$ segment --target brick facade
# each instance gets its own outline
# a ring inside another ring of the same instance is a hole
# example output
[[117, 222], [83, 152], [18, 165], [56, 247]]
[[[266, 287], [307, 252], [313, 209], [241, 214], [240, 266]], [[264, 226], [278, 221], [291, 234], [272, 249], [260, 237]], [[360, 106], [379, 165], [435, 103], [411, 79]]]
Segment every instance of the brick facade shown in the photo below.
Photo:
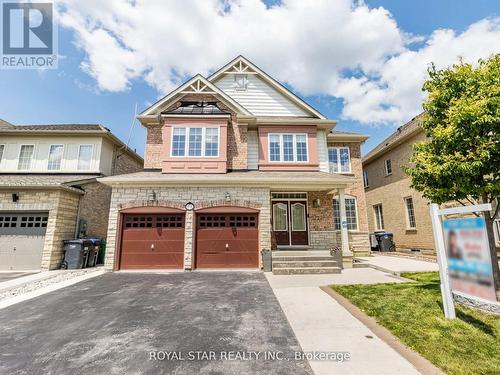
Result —
[[[227, 169], [232, 170], [243, 170], [247, 169], [247, 128], [246, 124], [238, 124], [236, 113], [219, 100], [212, 95], [200, 94], [190, 94], [185, 96], [167, 109], [171, 110], [180, 106], [182, 101], [211, 101], [216, 102], [220, 109], [231, 114], [227, 130]], [[162, 130], [163, 124], [145, 124], [147, 133], [146, 140], [144, 169], [162, 169], [161, 153], [163, 145]]]
[[[408, 164], [412, 153], [412, 144], [425, 140], [425, 133], [417, 132], [387, 152], [381, 154], [364, 165], [364, 169], [368, 174], [369, 186], [365, 190], [367, 202], [369, 228], [371, 232], [377, 230], [375, 223], [374, 205], [382, 204], [384, 229], [393, 232], [397, 251], [409, 251], [416, 248], [424, 253], [434, 253], [434, 241], [429, 211], [429, 201], [423, 198], [421, 194], [410, 187], [411, 181], [401, 168], [404, 164]], [[404, 198], [412, 196], [415, 213], [416, 229], [408, 228], [406, 207]], [[385, 172], [385, 164], [386, 159], [391, 159], [392, 174], [387, 176]]]

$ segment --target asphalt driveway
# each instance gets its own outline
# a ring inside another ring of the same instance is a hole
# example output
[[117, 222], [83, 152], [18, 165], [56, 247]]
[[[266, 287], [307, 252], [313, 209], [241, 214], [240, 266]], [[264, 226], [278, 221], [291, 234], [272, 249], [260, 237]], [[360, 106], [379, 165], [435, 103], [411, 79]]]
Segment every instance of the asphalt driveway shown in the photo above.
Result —
[[[151, 373], [200, 374], [240, 374], [251, 373], [274, 374], [312, 374], [308, 361], [290, 359], [300, 347], [292, 330], [263, 274], [254, 272], [192, 272], [191, 273], [153, 274], [121, 273], [106, 274], [10, 307], [0, 311], [0, 373], [31, 374], [35, 373], [136, 374]], [[269, 359], [274, 355], [281, 360]]]

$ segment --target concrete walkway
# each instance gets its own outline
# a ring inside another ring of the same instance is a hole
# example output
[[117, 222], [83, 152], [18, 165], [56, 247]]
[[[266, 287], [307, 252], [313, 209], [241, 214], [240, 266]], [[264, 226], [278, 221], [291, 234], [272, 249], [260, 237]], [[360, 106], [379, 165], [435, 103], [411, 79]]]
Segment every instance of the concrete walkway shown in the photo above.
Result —
[[342, 274], [332, 275], [296, 275], [292, 276], [265, 274], [281, 306], [297, 337], [302, 348], [306, 352], [349, 352], [350, 360], [345, 362], [325, 361], [309, 361], [315, 375], [348, 374], [358, 375], [363, 374], [415, 374], [419, 373], [409, 362], [377, 336], [330, 296], [318, 287], [333, 284], [383, 283], [403, 281], [371, 268], [344, 269]]
[[402, 272], [418, 272], [439, 271], [438, 263], [402, 257], [378, 255], [374, 255], [370, 257], [358, 257], [356, 258], [376, 269], [387, 272], [398, 274]]

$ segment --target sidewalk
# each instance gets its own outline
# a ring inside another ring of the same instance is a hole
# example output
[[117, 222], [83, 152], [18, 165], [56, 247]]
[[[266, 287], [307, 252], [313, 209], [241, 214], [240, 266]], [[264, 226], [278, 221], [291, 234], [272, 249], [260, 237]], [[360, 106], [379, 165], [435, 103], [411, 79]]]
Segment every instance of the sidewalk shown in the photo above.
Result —
[[370, 268], [359, 268], [355, 269], [345, 269], [341, 274], [331, 275], [274, 275], [270, 273], [265, 274], [298, 339], [303, 351], [308, 352], [349, 352], [351, 359], [343, 363], [326, 361], [310, 361], [311, 366], [316, 375], [331, 374], [351, 374], [355, 375], [364, 374], [415, 374], [419, 373], [410, 363], [352, 315], [334, 299], [318, 287], [333, 284], [345, 284], [403, 282], [399, 279]]
[[433, 262], [425, 261], [403, 257], [376, 255], [369, 257], [357, 257], [356, 259], [368, 264], [373, 268], [386, 272], [399, 275], [402, 272], [420, 272], [439, 271], [438, 264]]

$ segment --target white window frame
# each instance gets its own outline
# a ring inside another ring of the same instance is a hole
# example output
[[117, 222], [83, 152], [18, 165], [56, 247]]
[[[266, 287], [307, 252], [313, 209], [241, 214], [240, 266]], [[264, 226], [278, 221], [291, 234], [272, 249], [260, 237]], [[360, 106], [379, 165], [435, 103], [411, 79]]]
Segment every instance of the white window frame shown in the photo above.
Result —
[[[49, 147], [47, 161], [47, 170], [50, 171], [59, 171], [63, 169], [63, 163], [64, 157], [65, 145], [63, 144], [50, 144]], [[49, 169], [50, 161], [50, 154], [51, 148], [54, 146], [61, 146], [62, 148], [60, 166], [59, 164], [59, 169]]]
[[[271, 163], [308, 163], [310, 158], [309, 159], [309, 154], [308, 133], [268, 133], [268, 161]], [[284, 161], [284, 143], [283, 136], [293, 136], [293, 160], [289, 161]], [[271, 136], [279, 136], [280, 142], [280, 160], [271, 160]], [[306, 160], [302, 160], [298, 161], [297, 158], [297, 136], [305, 136], [306, 152]]]
[[[36, 151], [36, 145], [34, 144], [21, 144], [19, 148], [17, 170], [22, 171], [30, 171], [33, 165], [33, 161]], [[27, 169], [20, 169], [19, 166], [20, 159], [21, 155], [21, 151], [23, 147], [24, 146], [33, 146], [33, 150], [31, 156], [29, 165]]]
[[[290, 205], [290, 217], [292, 229], [292, 231], [306, 231], [307, 229], [307, 224], [306, 205], [300, 202], [296, 202]], [[303, 209], [303, 218], [304, 228], [297, 229], [294, 225], [295, 223], [293, 214], [293, 210], [294, 206], [301, 206]]]
[[[349, 195], [344, 195], [344, 200], [347, 199], [354, 199], [355, 204], [356, 220], [356, 229], [347, 229], [352, 232], [359, 231], [359, 217], [358, 206], [357, 197]], [[339, 213], [340, 215], [340, 199], [338, 195], [333, 197], [333, 199], [339, 201]], [[342, 228], [342, 224], [341, 219], [339, 216], [340, 224], [340, 229], [336, 229], [335, 222], [335, 218], [334, 221], [334, 229], [337, 230], [341, 230]], [[333, 207], [333, 203], [332, 201], [332, 205]], [[335, 211], [334, 214], [335, 216]]]
[[[373, 205], [374, 218], [376, 230], [379, 231], [383, 231], [384, 229], [385, 224], [383, 216], [383, 207], [381, 203], [379, 204]], [[380, 211], [376, 208], [380, 207]], [[379, 222], [381, 225], [381, 227], [379, 227]], [[380, 220], [377, 219], [380, 218]]]
[[[272, 204], [273, 226], [273, 231], [280, 232], [288, 232], [288, 228], [289, 214], [288, 209], [289, 205], [281, 202], [277, 202], [279, 203], [274, 203]], [[274, 211], [274, 207], [277, 206], [285, 206], [286, 217], [285, 222], [285, 229], [281, 229], [277, 230], [275, 224], [276, 224], [275, 219], [276, 221], [276, 216]]]
[[[416, 230], [417, 228], [415, 210], [415, 206], [414, 201], [412, 196], [408, 196], [403, 198], [404, 201], [406, 216], [407, 229], [410, 230]], [[413, 218], [415, 225], [411, 227], [411, 223], [410, 216], [408, 208], [408, 200], [411, 200], [413, 209]]]
[[0, 154], [0, 165], [1, 165], [4, 159], [4, 155], [6, 151], [6, 144], [0, 144], [0, 149], [2, 149], [2, 150]]
[[[327, 153], [329, 170], [330, 173], [352, 173], [350, 149], [347, 145], [343, 147], [328, 147]], [[341, 167], [340, 150], [342, 149], [347, 149], [348, 153], [348, 167], [349, 167], [348, 171], [341, 171], [342, 165]], [[330, 160], [329, 155], [330, 150], [335, 150], [336, 154], [337, 154], [338, 166], [338, 170], [336, 171], [333, 170], [331, 164]]]
[[[393, 170], [392, 166], [392, 162], [391, 159], [385, 159], [384, 162], [385, 175], [388, 176], [392, 175]], [[388, 166], [388, 161], [390, 165], [390, 171], [389, 173]]]
[[[94, 155], [94, 145], [92, 144], [79, 144], [77, 158], [77, 163], [76, 167], [78, 171], [88, 171], [92, 170], [92, 163]], [[80, 160], [80, 152], [82, 147], [87, 147], [85, 146], [90, 146], [91, 148], [90, 158], [89, 165], [88, 169], [85, 169], [79, 168]]]
[[[234, 74], [234, 87], [235, 91], [246, 91], [248, 88], [248, 76], [247, 74], [237, 73], [238, 74]], [[239, 86], [238, 82], [238, 78], [241, 78], [239, 77], [243, 78], [244, 85], [243, 86]]]
[[369, 186], [368, 172], [369, 171], [365, 170], [363, 172], [363, 184], [364, 188], [368, 188], [370, 185]]
[[[220, 148], [221, 146], [220, 127], [216, 126], [173, 126], [171, 131], [170, 150], [170, 157], [175, 158], [219, 158], [221, 152]], [[201, 156], [190, 156], [189, 154], [190, 132], [192, 128], [197, 128], [202, 129], [201, 152]], [[218, 140], [217, 155], [205, 156], [206, 146], [206, 129], [217, 129], [217, 138]], [[184, 155], [173, 155], [174, 129], [185, 129], [185, 140]]]

